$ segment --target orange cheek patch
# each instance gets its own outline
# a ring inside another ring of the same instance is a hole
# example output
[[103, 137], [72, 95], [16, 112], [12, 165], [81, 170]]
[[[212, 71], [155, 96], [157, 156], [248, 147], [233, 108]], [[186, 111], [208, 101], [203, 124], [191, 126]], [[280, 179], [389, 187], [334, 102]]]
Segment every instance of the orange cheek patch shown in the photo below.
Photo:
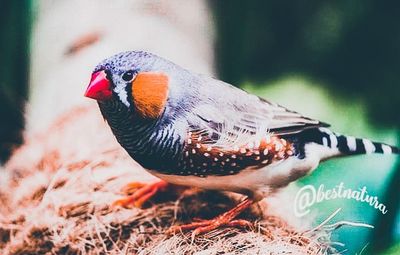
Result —
[[168, 97], [168, 77], [166, 74], [150, 72], [144, 72], [138, 74], [135, 79], [132, 83], [132, 94], [134, 103], [137, 110], [143, 117], [148, 118], [158, 118], [163, 111]]

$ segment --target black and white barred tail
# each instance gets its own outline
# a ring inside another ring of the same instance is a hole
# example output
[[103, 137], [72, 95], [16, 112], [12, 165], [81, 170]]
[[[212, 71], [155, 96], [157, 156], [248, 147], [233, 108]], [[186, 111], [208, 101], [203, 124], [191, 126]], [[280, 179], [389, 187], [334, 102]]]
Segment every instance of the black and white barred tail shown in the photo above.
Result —
[[326, 128], [316, 128], [318, 129], [306, 130], [302, 135], [302, 139], [305, 144], [310, 143], [314, 143], [330, 149], [327, 153], [326, 158], [332, 157], [334, 156], [349, 155], [368, 154], [372, 153], [391, 154], [399, 154], [400, 152], [399, 148], [397, 147], [382, 143], [372, 141], [368, 139], [362, 138], [356, 138], [351, 136], [347, 136], [332, 132], [332, 131]]

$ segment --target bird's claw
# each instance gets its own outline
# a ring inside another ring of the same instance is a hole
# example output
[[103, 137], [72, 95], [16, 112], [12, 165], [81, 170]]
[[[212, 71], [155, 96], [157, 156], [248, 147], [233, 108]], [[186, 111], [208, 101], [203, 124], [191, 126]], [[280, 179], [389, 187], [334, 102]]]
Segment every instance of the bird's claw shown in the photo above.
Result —
[[173, 235], [179, 233], [184, 233], [182, 232], [193, 230], [191, 235], [192, 239], [199, 235], [207, 233], [220, 227], [224, 227], [245, 228], [252, 228], [253, 224], [246, 220], [240, 219], [227, 222], [223, 220], [219, 217], [212, 220], [201, 220], [197, 219], [197, 221], [192, 223], [179, 226], [173, 226], [169, 228], [166, 232], [167, 235]]
[[137, 182], [133, 182], [128, 184], [123, 188], [123, 192], [127, 194], [131, 194], [124, 198], [116, 200], [113, 204], [113, 206], [121, 206], [126, 208], [130, 208], [135, 207], [142, 208], [145, 203], [150, 199], [159, 191], [165, 190], [169, 184], [164, 181], [158, 181], [153, 183], [147, 184]]
[[192, 241], [197, 236], [211, 231], [216, 229], [220, 227], [237, 227], [235, 228], [251, 227], [254, 225], [246, 220], [235, 220], [234, 218], [238, 216], [242, 212], [246, 209], [250, 207], [254, 200], [249, 199], [245, 199], [245, 200], [238, 204], [237, 206], [221, 215], [218, 216], [213, 219], [209, 220], [199, 220], [198, 218], [192, 223], [179, 226], [174, 226], [167, 230], [166, 233], [167, 235], [171, 235], [188, 230], [193, 230], [192, 235]]

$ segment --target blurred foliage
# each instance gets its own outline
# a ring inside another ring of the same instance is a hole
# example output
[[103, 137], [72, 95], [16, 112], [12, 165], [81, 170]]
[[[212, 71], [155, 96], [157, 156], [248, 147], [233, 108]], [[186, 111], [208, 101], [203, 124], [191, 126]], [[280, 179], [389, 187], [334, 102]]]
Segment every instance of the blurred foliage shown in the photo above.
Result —
[[386, 251], [381, 254], [383, 255], [396, 255], [400, 254], [400, 243], [390, 248]]
[[342, 93], [349, 98], [359, 97], [367, 100], [370, 115], [379, 123], [394, 125], [400, 125], [400, 115], [397, 111], [400, 107], [400, 78], [399, 74], [400, 60], [400, 1], [365, 0], [361, 1], [319, 1], [315, 0], [273, 1], [252, 0], [248, 1], [234, 0], [230, 1], [210, 1], [215, 15], [217, 40], [216, 47], [217, 66], [221, 78], [236, 85], [248, 80], [263, 81], [267, 79], [275, 79], [288, 72], [302, 73], [327, 82], [323, 83]]
[[14, 146], [22, 142], [22, 137], [21, 133], [24, 125], [23, 111], [27, 93], [28, 77], [28, 66], [29, 62], [28, 58], [29, 48], [30, 18], [30, 1], [24, 0], [22, 1], [1, 1], [0, 4], [0, 94], [0, 117], [1, 121], [0, 130], [0, 161], [6, 160]]

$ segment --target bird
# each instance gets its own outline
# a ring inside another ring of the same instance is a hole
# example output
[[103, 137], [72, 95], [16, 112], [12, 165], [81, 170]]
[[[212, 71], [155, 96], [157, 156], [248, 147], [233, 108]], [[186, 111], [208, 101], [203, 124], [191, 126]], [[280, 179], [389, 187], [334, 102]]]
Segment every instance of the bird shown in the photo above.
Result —
[[242, 212], [254, 204], [300, 178], [309, 174], [323, 161], [335, 157], [372, 153], [399, 154], [399, 148], [386, 144], [344, 135], [331, 131], [329, 124], [313, 119], [240, 89], [232, 85], [211, 77], [190, 71], [170, 61], [149, 52], [141, 51], [128, 51], [116, 54], [100, 62], [93, 70], [90, 81], [84, 95], [97, 101], [101, 113], [119, 143], [133, 159], [149, 172], [161, 180], [148, 184], [131, 183], [130, 188], [140, 188], [132, 195], [116, 202], [121, 206], [135, 205], [139, 207], [158, 192], [163, 192], [169, 184], [180, 185], [210, 190], [229, 191], [242, 194], [246, 197], [232, 209], [210, 220], [204, 220], [178, 226], [173, 226], [166, 232], [173, 233], [192, 230], [192, 237], [225, 226], [250, 226], [249, 221], [236, 219]]

